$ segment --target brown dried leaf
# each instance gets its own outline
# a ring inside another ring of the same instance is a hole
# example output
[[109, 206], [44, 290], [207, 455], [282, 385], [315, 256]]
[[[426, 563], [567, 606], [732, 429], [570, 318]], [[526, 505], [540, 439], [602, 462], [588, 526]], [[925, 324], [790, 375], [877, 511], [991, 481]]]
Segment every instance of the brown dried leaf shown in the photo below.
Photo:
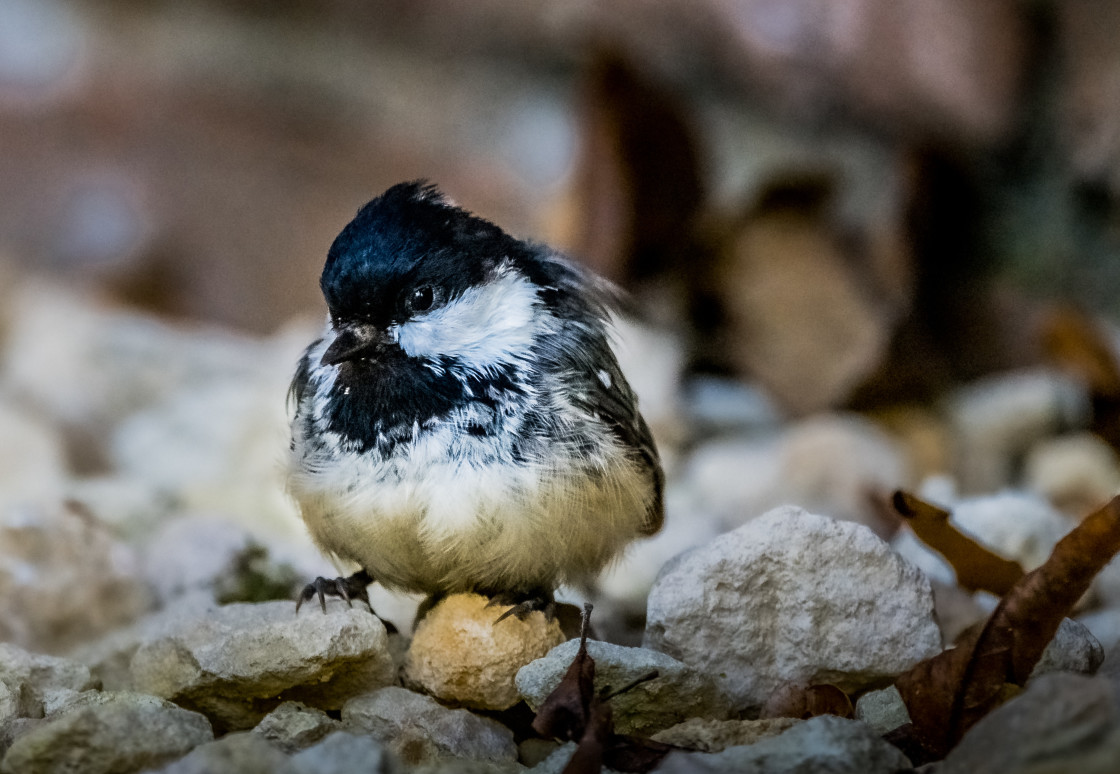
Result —
[[[613, 735], [613, 720], [610, 705], [594, 699], [589, 708], [588, 720], [579, 741], [577, 748], [563, 770], [563, 774], [598, 774], [602, 770], [605, 750]], [[586, 651], [582, 646], [580, 651]]]
[[950, 513], [924, 501], [909, 493], [899, 490], [892, 496], [892, 504], [921, 541], [945, 558], [953, 567], [956, 572], [958, 585], [969, 591], [984, 590], [1000, 596], [1006, 594], [1025, 573], [1018, 563], [1005, 559], [958, 530], [949, 521]]
[[579, 650], [561, 681], [551, 694], [543, 702], [532, 724], [533, 729], [543, 737], [565, 740], [578, 740], [584, 737], [591, 715], [591, 706], [595, 696], [594, 687], [595, 663], [587, 651], [587, 637], [592, 607], [589, 602], [584, 609]]
[[840, 688], [830, 684], [822, 684], [810, 686], [794, 683], [787, 683], [774, 691], [768, 698], [761, 711], [760, 718], [771, 718], [784, 717], [804, 719], [827, 714], [850, 718], [854, 717], [854, 709], [850, 699]]
[[919, 664], [895, 681], [912, 718], [911, 739], [927, 752], [930, 760], [942, 758], [978, 720], [1004, 701], [1025, 683], [1059, 626], [1099, 572], [1120, 549], [1120, 496], [1090, 515], [1060, 541], [1045, 564], [1020, 579], [1004, 597], [983, 628], [964, 638], [957, 646]]

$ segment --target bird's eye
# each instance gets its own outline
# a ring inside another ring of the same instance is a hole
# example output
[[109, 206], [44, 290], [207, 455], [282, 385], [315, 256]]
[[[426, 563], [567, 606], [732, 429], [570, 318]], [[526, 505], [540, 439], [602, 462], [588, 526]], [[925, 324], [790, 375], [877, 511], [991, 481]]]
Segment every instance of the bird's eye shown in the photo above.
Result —
[[432, 286], [422, 286], [413, 290], [409, 296], [407, 304], [411, 312], [422, 312], [431, 308], [434, 300], [434, 294]]

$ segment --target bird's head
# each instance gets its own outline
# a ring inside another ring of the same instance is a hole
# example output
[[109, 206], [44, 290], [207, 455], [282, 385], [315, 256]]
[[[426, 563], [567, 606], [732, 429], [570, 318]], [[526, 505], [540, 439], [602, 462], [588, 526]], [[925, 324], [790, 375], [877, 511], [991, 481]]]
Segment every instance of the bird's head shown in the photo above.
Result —
[[364, 206], [331, 245], [320, 283], [330, 314], [329, 342], [319, 364], [326, 366], [384, 362], [402, 356], [441, 368], [461, 368], [481, 373], [525, 359], [542, 320], [537, 286], [520, 267], [528, 245], [510, 236], [495, 225], [451, 204], [434, 187], [415, 182], [396, 185]]

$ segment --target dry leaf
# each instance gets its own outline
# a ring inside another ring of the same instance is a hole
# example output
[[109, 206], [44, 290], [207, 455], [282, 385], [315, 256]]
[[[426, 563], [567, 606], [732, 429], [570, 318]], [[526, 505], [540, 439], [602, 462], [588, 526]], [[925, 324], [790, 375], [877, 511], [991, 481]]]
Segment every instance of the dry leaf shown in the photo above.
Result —
[[595, 663], [587, 651], [587, 637], [592, 607], [588, 602], [584, 608], [579, 649], [562, 680], [542, 704], [532, 725], [533, 729], [543, 737], [565, 740], [580, 740], [584, 736], [591, 713], [591, 704], [595, 698], [594, 689]]
[[[597, 774], [604, 765], [617, 771], [643, 774], [654, 768], [673, 747], [648, 740], [614, 734], [611, 706], [607, 703], [609, 697], [596, 695], [594, 688], [595, 662], [586, 649], [592, 605], [585, 604], [582, 622], [580, 646], [563, 679], [543, 703], [532, 725], [533, 730], [545, 737], [578, 741], [577, 749], [563, 770], [564, 774]], [[637, 679], [613, 692], [611, 696], [620, 694], [659, 675], [654, 671]]]
[[1006, 559], [991, 551], [957, 529], [949, 521], [950, 513], [924, 501], [909, 493], [899, 490], [892, 496], [892, 504], [921, 541], [945, 558], [953, 567], [956, 572], [958, 585], [969, 591], [985, 590], [1002, 597], [1025, 573], [1018, 563]]
[[1069, 614], [1097, 574], [1120, 549], [1120, 496], [1090, 515], [1059, 542], [1047, 562], [1015, 583], [981, 629], [963, 639], [957, 646], [919, 664], [895, 681], [913, 721], [907, 732], [909, 739], [899, 741], [899, 746], [913, 752], [915, 743], [926, 755], [925, 760], [941, 759], [974, 724], [1023, 686], [1062, 621]]

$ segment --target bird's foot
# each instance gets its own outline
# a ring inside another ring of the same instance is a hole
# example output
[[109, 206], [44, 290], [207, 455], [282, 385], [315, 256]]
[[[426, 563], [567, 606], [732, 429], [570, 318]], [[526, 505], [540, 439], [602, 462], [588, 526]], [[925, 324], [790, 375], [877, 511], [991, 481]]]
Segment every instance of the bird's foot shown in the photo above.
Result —
[[371, 613], [374, 613], [367, 591], [367, 586], [373, 582], [373, 578], [364, 570], [345, 578], [340, 577], [331, 579], [319, 577], [304, 587], [297, 600], [296, 607], [297, 615], [302, 604], [311, 600], [317, 596], [324, 614], [326, 610], [326, 596], [335, 596], [341, 598], [352, 608], [352, 601], [356, 599], [365, 603]]
[[514, 615], [519, 621], [524, 621], [531, 612], [538, 611], [543, 612], [546, 618], [551, 621], [555, 619], [557, 606], [552, 592], [539, 590], [528, 593], [502, 592], [491, 596], [488, 607], [509, 606], [495, 621], [495, 625]]

